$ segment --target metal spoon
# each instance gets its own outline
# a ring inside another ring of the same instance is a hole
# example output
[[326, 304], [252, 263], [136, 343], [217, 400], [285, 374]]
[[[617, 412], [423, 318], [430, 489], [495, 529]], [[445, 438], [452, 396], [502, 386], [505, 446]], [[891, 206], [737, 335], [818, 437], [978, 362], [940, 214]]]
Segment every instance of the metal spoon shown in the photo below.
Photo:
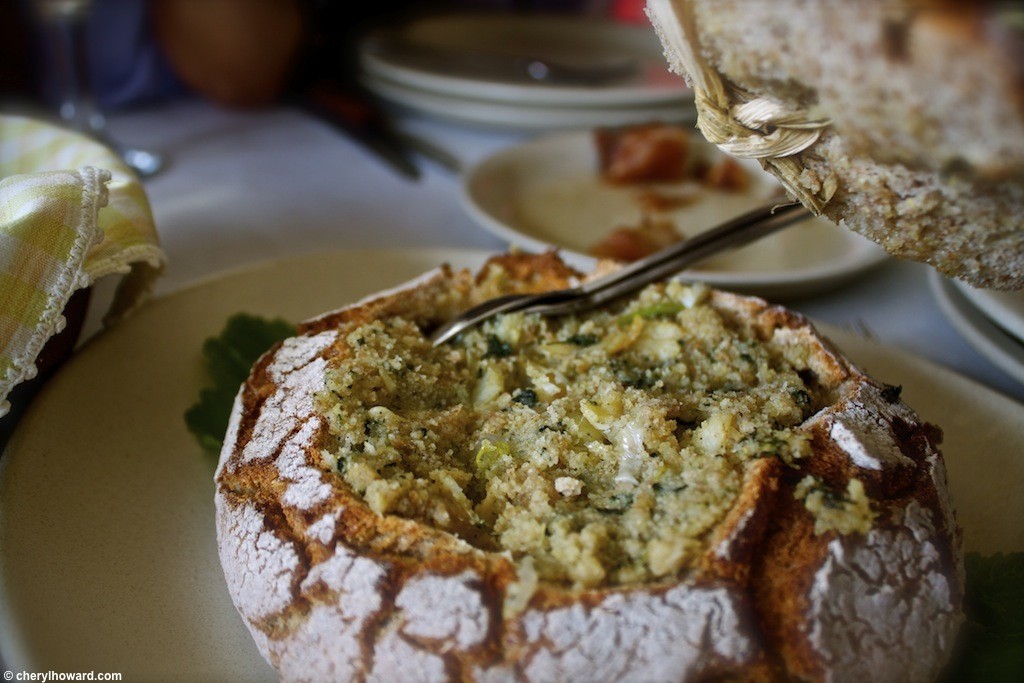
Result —
[[595, 308], [673, 274], [726, 249], [742, 246], [810, 217], [810, 213], [801, 204], [779, 205], [772, 203], [764, 205], [690, 238], [665, 248], [646, 258], [635, 262], [613, 273], [572, 288], [534, 294], [512, 294], [486, 301], [470, 309], [436, 329], [430, 336], [435, 346], [446, 342], [465, 330], [499, 314], [517, 311], [547, 315], [565, 315]]

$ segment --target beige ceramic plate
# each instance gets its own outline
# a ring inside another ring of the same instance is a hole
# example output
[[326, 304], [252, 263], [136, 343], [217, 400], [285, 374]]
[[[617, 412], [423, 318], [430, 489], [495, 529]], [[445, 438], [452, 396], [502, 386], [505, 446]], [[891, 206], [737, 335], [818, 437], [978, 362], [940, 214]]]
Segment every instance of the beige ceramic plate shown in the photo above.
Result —
[[961, 281], [951, 281], [963, 297], [969, 301], [989, 319], [1017, 341], [1024, 344], [1024, 291], [999, 291], [974, 288]]
[[[214, 461], [200, 450], [184, 427], [182, 416], [203, 383], [199, 348], [206, 337], [218, 333], [229, 314], [244, 311], [299, 320], [396, 284], [446, 261], [459, 265], [478, 265], [484, 257], [479, 251], [421, 250], [335, 253], [288, 259], [234, 272], [151, 302], [133, 318], [86, 346], [38, 396], [0, 460], [0, 648], [10, 670], [119, 671], [126, 680], [277, 680], [273, 671], [264, 664], [229, 599], [216, 554], [212, 480]], [[925, 418], [944, 426], [950, 478], [969, 548], [989, 552], [1024, 548], [1024, 500], [1016, 490], [1024, 475], [1024, 407], [934, 364], [836, 332], [834, 337], [852, 357], [883, 381], [903, 385], [905, 397]]]
[[985, 310], [976, 305], [980, 299], [992, 304], [995, 298], [981, 296], [969, 299], [967, 291], [977, 292], [958, 282], [947, 279], [932, 270], [929, 284], [941, 308], [949, 321], [972, 347], [1010, 377], [1024, 385], [1024, 343], [1009, 333], [1005, 327], [994, 322]]
[[[589, 131], [548, 135], [492, 155], [470, 170], [463, 179], [462, 198], [465, 209], [483, 228], [509, 242], [534, 252], [558, 246], [572, 264], [588, 270], [595, 261], [587, 255], [589, 248], [617, 227], [639, 225], [641, 213], [637, 187], [610, 186], [599, 178], [596, 148]], [[716, 257], [688, 272], [687, 276], [718, 286], [777, 298], [807, 295], [833, 287], [880, 263], [886, 257], [882, 249], [865, 238], [822, 219], [811, 219], [739, 250]], [[778, 192], [779, 184], [754, 161], [740, 160], [751, 181], [748, 190], [742, 193], [709, 191], [692, 184], [657, 185], [655, 189], [668, 195], [691, 197], [689, 203], [666, 214], [682, 234], [692, 235], [761, 205]], [[695, 133], [691, 137], [692, 148], [712, 162], [723, 154]]]

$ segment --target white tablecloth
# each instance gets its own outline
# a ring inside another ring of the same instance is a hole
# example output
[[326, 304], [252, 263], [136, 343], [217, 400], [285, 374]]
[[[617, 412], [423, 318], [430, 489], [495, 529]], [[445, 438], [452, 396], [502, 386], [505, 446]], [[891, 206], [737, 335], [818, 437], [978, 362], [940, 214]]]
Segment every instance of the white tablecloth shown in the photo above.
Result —
[[[202, 102], [188, 101], [110, 118], [111, 132], [121, 141], [167, 152], [171, 162], [165, 171], [145, 182], [170, 267], [156, 288], [158, 295], [227, 269], [277, 257], [320, 250], [377, 247], [470, 247], [499, 250], [506, 245], [477, 226], [460, 208], [460, 178], [427, 161], [420, 181], [408, 181], [344, 135], [299, 111], [285, 108], [247, 112], [226, 111]], [[940, 363], [1019, 400], [1024, 400], [1024, 389], [972, 349], [944, 317], [927, 285], [929, 268], [919, 264], [892, 260], [840, 291], [784, 303], [812, 318], [870, 334], [878, 340]], [[399, 118], [400, 127], [429, 139], [456, 155], [467, 167], [494, 151], [527, 139], [527, 133], [474, 129], [413, 116]]]

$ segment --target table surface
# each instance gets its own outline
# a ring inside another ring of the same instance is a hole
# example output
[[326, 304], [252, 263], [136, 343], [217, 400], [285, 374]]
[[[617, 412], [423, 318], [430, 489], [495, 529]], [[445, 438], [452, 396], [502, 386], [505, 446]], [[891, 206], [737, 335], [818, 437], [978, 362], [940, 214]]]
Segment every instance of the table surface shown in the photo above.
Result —
[[[321, 250], [403, 247], [457, 247], [499, 251], [507, 245], [478, 226], [460, 207], [460, 176], [428, 161], [422, 162], [423, 176], [417, 181], [408, 181], [343, 134], [297, 110], [286, 108], [242, 112], [225, 110], [200, 101], [180, 101], [154, 109], [111, 117], [111, 131], [120, 141], [164, 151], [170, 159], [166, 170], [145, 182], [169, 265], [154, 292], [158, 296], [222, 271], [273, 258]], [[942, 313], [928, 285], [929, 267], [892, 258], [854, 283], [822, 295], [782, 302], [810, 317], [870, 335], [883, 344], [895, 346], [944, 365], [1016, 399], [1024, 401], [1024, 389], [969, 346]], [[528, 140], [532, 133], [472, 128], [403, 113], [397, 120], [399, 127], [436, 143], [456, 156], [465, 169], [497, 150]]]

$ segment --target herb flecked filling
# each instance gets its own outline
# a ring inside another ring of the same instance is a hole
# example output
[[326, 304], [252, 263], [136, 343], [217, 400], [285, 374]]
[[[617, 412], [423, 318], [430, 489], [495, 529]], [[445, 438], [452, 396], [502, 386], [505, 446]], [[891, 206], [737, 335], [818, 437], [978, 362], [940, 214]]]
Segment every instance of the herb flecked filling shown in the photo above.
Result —
[[759, 339], [744, 323], [709, 305], [707, 289], [675, 283], [653, 285], [613, 308], [561, 319], [511, 313], [494, 319], [435, 349], [414, 324], [401, 318], [374, 321], [349, 331], [319, 401], [334, 440], [323, 456], [375, 512], [412, 518], [455, 534], [479, 548], [509, 551], [516, 560], [529, 560], [541, 579], [584, 587], [637, 583], [676, 574], [692, 566], [707, 546], [709, 535], [735, 504], [750, 467], [764, 456], [794, 463], [809, 452], [808, 437], [798, 427], [821, 403], [820, 389], [807, 384], [806, 352]]

